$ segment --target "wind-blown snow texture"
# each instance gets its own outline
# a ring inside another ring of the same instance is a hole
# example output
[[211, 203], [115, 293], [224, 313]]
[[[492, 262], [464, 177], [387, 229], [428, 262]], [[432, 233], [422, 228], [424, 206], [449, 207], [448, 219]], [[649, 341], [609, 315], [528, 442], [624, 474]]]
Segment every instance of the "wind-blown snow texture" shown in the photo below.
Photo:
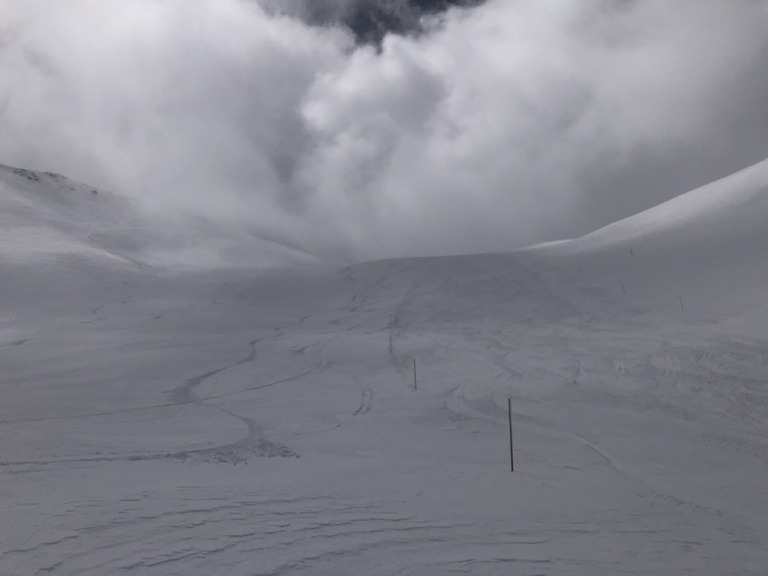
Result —
[[[231, 574], [550, 574], [764, 574], [768, 559], [768, 501], [764, 492], [768, 463], [768, 273], [768, 162], [763, 164], [577, 240], [507, 254], [383, 261], [337, 269], [261, 239], [229, 237], [200, 224], [193, 235], [177, 240], [173, 224], [159, 224], [116, 197], [54, 176], [0, 167], [0, 395], [0, 574]], [[506, 398], [512, 398], [517, 472], [508, 472]], [[418, 362], [418, 390], [413, 390], [412, 361]], [[246, 241], [258, 258], [234, 247]], [[181, 265], [172, 256], [184, 247]]]

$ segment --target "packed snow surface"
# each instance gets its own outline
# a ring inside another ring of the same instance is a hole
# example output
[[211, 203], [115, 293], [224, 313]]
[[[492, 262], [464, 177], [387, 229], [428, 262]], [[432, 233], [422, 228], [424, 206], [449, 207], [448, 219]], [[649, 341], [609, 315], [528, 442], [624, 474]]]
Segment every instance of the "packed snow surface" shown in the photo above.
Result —
[[[565, 575], [628, 574], [765, 575], [768, 564], [768, 270], [768, 162], [582, 238], [507, 254], [381, 261], [339, 269], [263, 239], [213, 232], [201, 224], [194, 235], [163, 227], [121, 199], [55, 176], [0, 167], [0, 516], [0, 574], [270, 575], [411, 574]], [[514, 427], [515, 473], [509, 470], [508, 398]]]

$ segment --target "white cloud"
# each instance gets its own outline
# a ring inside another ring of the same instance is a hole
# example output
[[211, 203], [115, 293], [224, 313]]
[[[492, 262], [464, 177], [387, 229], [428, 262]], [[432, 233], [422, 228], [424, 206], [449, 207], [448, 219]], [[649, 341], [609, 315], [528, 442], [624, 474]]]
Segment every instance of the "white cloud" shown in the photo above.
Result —
[[228, 223], [242, 221], [321, 251], [361, 257], [508, 249], [525, 243], [585, 231], [768, 155], [768, 121], [765, 110], [768, 82], [761, 68], [768, 51], [768, 10], [763, 2], [734, 1], [648, 0], [643, 2], [540, 0], [496, 0], [474, 9], [450, 11], [418, 37], [387, 36], [381, 50], [354, 46], [352, 37], [340, 29], [311, 27], [294, 19], [266, 15], [257, 4], [235, 0], [61, 0], [55, 3], [36, 1], [0, 6], [0, 115], [0, 161], [59, 171], [133, 194], [163, 209], [200, 211]]

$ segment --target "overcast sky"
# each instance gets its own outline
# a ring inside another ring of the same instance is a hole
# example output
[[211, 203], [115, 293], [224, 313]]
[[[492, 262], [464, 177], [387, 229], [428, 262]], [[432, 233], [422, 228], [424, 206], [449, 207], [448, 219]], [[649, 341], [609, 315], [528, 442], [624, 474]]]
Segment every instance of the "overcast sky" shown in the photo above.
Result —
[[579, 235], [768, 157], [768, 0], [494, 0], [480, 1], [324, 0], [6, 0], [0, 2], [0, 163], [49, 170], [131, 195], [158, 211], [202, 213], [227, 226], [241, 225], [327, 255], [361, 258], [506, 250], [532, 242]]

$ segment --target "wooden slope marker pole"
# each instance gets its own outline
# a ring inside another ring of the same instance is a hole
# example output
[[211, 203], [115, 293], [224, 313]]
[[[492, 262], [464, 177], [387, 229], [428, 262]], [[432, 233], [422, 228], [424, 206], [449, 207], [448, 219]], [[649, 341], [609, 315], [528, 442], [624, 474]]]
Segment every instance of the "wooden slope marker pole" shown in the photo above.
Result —
[[514, 472], [514, 462], [513, 439], [512, 419], [511, 406], [511, 398], [508, 398], [508, 406], [509, 428], [510, 454], [510, 464], [511, 472]]
[[417, 390], [417, 378], [416, 365], [416, 361], [414, 358], [413, 363], [413, 368], [414, 386], [414, 390]]
[[393, 355], [393, 346], [392, 327], [392, 323], [393, 321], [392, 316], [390, 313], [389, 326], [389, 351], [390, 355]]
[[679, 295], [679, 299], [682, 312], [683, 311], [685, 311], [685, 310], [682, 297], [683, 296]]

